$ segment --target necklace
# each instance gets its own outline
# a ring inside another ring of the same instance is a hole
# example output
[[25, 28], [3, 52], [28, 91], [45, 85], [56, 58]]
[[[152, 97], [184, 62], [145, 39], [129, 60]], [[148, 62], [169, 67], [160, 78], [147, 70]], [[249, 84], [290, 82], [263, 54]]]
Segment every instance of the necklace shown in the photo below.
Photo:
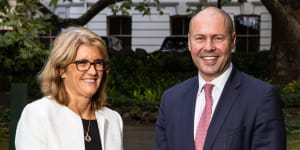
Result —
[[86, 133], [84, 137], [85, 141], [87, 142], [91, 142], [92, 140], [91, 136], [89, 135], [90, 125], [90, 121], [92, 120], [89, 120], [88, 125], [88, 129], [87, 127]]

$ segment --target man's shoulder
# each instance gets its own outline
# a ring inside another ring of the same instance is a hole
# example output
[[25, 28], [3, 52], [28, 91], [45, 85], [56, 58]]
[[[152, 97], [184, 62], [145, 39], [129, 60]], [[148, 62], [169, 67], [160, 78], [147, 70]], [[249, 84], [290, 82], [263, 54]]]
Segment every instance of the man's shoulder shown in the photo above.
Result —
[[187, 79], [181, 82], [174, 85], [166, 90], [166, 92], [179, 91], [186, 90], [184, 89], [189, 89], [191, 87], [197, 88], [198, 86], [198, 76], [194, 76], [192, 77]]
[[241, 74], [241, 82], [249, 86], [253, 86], [260, 87], [269, 88], [274, 87], [271, 84], [266, 81], [263, 81], [263, 80], [248, 74], [244, 72], [240, 72]]
[[271, 93], [278, 93], [278, 90], [271, 84], [258, 78], [239, 70], [235, 69], [232, 71], [234, 71], [231, 75], [230, 79], [226, 82], [228, 82], [227, 85], [229, 85], [232, 87], [238, 88], [239, 90], [245, 94], [247, 93], [248, 95], [255, 96], [267, 95]]

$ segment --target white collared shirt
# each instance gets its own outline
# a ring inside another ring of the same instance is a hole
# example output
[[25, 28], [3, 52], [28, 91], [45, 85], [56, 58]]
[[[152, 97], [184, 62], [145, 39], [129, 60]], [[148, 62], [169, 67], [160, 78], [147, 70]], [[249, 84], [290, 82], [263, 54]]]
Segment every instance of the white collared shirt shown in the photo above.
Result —
[[[232, 65], [231, 62], [228, 68], [225, 72], [215, 79], [208, 83], [214, 84], [214, 86], [212, 90], [212, 100], [213, 98], [212, 114], [211, 114], [213, 117], [213, 114], [217, 105], [222, 92], [226, 82], [228, 79], [232, 70]], [[199, 121], [205, 105], [205, 96], [204, 92], [203, 87], [206, 83], [202, 78], [199, 72], [199, 87], [197, 95], [195, 107], [194, 124], [194, 139], [196, 134], [196, 133]]]

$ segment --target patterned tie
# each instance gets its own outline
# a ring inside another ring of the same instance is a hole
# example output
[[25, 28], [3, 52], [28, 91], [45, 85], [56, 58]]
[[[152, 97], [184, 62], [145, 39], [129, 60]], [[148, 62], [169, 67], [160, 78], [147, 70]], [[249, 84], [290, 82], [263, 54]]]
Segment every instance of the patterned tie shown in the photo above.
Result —
[[195, 140], [195, 150], [201, 150], [203, 149], [206, 136], [207, 131], [209, 126], [212, 110], [212, 97], [211, 92], [214, 85], [212, 84], [206, 84], [204, 85], [205, 99], [205, 106], [201, 116], [200, 120], [198, 124]]

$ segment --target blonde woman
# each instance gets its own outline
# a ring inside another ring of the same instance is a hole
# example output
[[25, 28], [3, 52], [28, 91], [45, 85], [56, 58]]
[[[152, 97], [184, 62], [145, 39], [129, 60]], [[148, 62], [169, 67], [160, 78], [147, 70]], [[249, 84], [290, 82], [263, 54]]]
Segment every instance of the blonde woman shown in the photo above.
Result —
[[123, 150], [123, 122], [119, 114], [115, 111], [105, 107], [106, 95], [105, 91], [106, 85], [108, 68], [107, 66], [108, 56], [104, 42], [99, 36], [87, 29], [82, 27], [71, 27], [64, 30], [55, 40], [47, 62], [38, 77], [44, 97], [29, 104], [25, 107], [18, 123], [15, 140], [16, 150], [111, 150]]

